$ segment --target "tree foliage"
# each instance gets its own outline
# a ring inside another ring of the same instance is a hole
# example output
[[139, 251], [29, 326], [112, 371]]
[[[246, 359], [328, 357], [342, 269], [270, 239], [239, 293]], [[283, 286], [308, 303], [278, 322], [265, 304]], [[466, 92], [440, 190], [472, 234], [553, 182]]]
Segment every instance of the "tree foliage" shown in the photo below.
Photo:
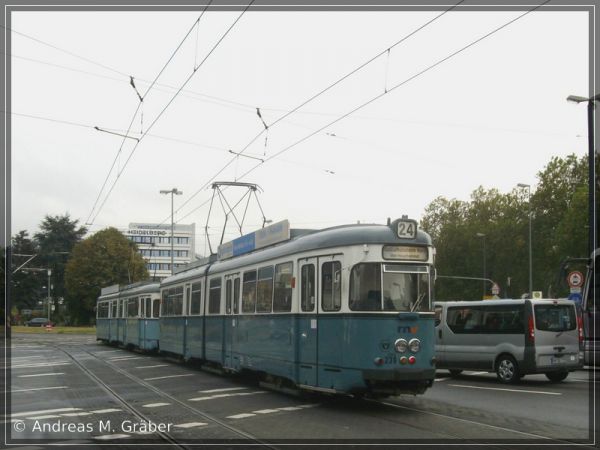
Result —
[[109, 285], [118, 284], [124, 285], [147, 279], [148, 277], [145, 261], [137, 251], [135, 244], [126, 239], [124, 235], [116, 229], [111, 227], [100, 231], [82, 241], [74, 246], [71, 257], [66, 267], [65, 280], [68, 294], [66, 298], [72, 323], [88, 323], [93, 319], [96, 300], [100, 293], [101, 288]]
[[[549, 286], [554, 285], [561, 261], [566, 257], [585, 257], [588, 249], [588, 214], [587, 155], [578, 159], [574, 154], [563, 158], [553, 158], [544, 169], [537, 174], [538, 182], [536, 189], [531, 192], [531, 205], [526, 190], [517, 187], [505, 195], [494, 189], [486, 190], [480, 187], [472, 193], [470, 201], [463, 201], [438, 197], [426, 207], [421, 226], [432, 235], [437, 251], [437, 273], [442, 276], [483, 277], [484, 245], [485, 239], [485, 276], [501, 285], [501, 296], [515, 297], [529, 291], [529, 209], [532, 218], [533, 290], [540, 290], [547, 296]], [[485, 285], [481, 282], [450, 279], [439, 277], [436, 287], [436, 298], [441, 299], [470, 299], [481, 298]], [[488, 282], [485, 294], [490, 295]]]
[[[26, 271], [30, 267], [37, 267], [41, 264], [41, 260], [38, 264], [38, 255], [27, 264], [22, 269], [11, 275], [11, 304], [20, 310], [24, 308], [34, 309], [41, 297], [48, 292], [44, 288], [47, 284], [47, 271]], [[35, 242], [29, 238], [27, 230], [22, 230], [12, 237], [12, 258], [14, 262], [12, 270], [16, 269], [28, 260], [30, 256], [24, 255], [36, 255], [39, 253]]]
[[48, 268], [52, 269], [52, 283], [53, 287], [52, 292], [52, 297], [65, 297], [65, 267], [70, 253], [76, 243], [80, 242], [83, 237], [87, 232], [87, 228], [78, 226], [78, 220], [71, 220], [69, 214], [53, 216], [46, 215], [40, 226], [40, 231], [34, 235], [35, 241], [39, 255], [36, 261], [36, 266]]

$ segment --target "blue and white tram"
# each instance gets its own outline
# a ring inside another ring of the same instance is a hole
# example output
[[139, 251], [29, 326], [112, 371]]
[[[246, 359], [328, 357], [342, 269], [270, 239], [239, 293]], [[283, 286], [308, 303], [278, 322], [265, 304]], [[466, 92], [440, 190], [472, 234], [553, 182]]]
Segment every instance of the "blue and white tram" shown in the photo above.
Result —
[[[284, 221], [240, 238], [220, 248], [219, 260], [184, 270], [161, 282], [160, 350], [180, 355], [185, 359], [196, 358], [235, 372], [248, 370], [294, 384], [304, 389], [336, 393], [368, 393], [376, 395], [420, 394], [432, 385], [435, 373], [434, 336], [434, 317], [431, 307], [431, 293], [434, 276], [434, 249], [430, 237], [411, 220], [404, 218], [383, 225], [348, 225], [317, 231], [295, 231]], [[269, 229], [287, 232], [286, 240], [272, 244]], [[257, 250], [255, 244], [260, 241], [271, 244]]]
[[150, 351], [159, 349], [159, 328], [160, 294], [159, 283], [150, 282], [142, 282], [122, 287], [116, 285], [103, 289], [97, 304], [97, 339], [111, 343]]

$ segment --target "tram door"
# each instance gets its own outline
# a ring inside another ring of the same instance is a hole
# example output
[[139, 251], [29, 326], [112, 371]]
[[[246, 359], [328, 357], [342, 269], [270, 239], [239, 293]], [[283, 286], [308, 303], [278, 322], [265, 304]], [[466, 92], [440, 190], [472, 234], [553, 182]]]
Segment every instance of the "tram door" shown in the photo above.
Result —
[[318, 371], [317, 358], [318, 331], [317, 326], [318, 263], [317, 258], [305, 258], [298, 261], [299, 273], [300, 305], [300, 313], [298, 317], [298, 385], [317, 386], [317, 375]]
[[239, 311], [240, 283], [240, 278], [239, 274], [234, 274], [225, 277], [225, 298], [224, 337], [224, 367], [236, 370], [239, 366], [238, 358], [234, 357], [237, 326], [237, 315]]

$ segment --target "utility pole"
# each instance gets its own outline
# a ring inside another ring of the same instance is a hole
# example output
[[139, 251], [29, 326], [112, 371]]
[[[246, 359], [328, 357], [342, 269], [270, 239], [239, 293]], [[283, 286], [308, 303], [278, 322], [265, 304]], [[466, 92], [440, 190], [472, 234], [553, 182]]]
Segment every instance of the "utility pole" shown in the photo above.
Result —
[[171, 243], [171, 274], [175, 273], [174, 272], [174, 195], [180, 195], [184, 193], [176, 188], [169, 190], [160, 190], [160, 194], [171, 194], [171, 239], [170, 237]]

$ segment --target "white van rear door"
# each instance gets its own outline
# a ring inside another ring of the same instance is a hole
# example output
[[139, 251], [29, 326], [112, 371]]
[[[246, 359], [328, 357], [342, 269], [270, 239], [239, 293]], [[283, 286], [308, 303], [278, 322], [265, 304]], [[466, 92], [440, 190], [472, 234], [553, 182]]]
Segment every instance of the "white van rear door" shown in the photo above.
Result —
[[579, 337], [576, 310], [574, 304], [560, 303], [533, 304], [534, 314], [536, 362], [537, 368], [544, 367], [555, 368], [563, 366], [567, 367], [578, 364], [579, 352]]

